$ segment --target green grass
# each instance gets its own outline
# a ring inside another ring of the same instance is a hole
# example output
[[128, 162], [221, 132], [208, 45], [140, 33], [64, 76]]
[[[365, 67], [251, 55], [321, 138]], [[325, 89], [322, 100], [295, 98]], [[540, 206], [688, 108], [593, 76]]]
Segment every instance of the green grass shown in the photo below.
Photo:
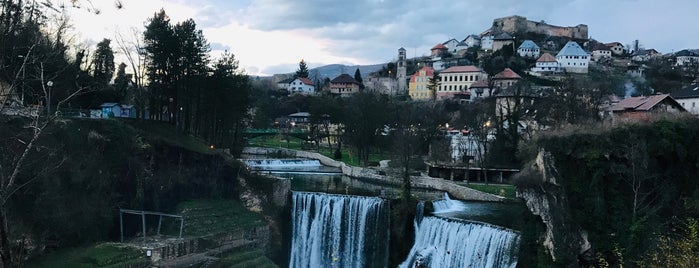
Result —
[[177, 146], [182, 148], [200, 153], [208, 154], [212, 154], [213, 152], [206, 143], [202, 140], [182, 133], [169, 123], [150, 120], [124, 119], [117, 119], [137, 129], [142, 136], [155, 140], [159, 140], [167, 144]]
[[[194, 200], [182, 202], [178, 205], [177, 214], [184, 216], [184, 228], [183, 235], [190, 236], [200, 236], [223, 233], [238, 230], [254, 227], [263, 226], [267, 224], [264, 218], [261, 214], [249, 211], [237, 200]], [[178, 222], [174, 228], [179, 229], [179, 223]], [[168, 230], [174, 229], [168, 225]]]
[[492, 184], [482, 184], [468, 183], [470, 184], [463, 183], [459, 183], [462, 185], [476, 190], [501, 196], [508, 198], [516, 198], [515, 189], [514, 185]]
[[85, 247], [64, 249], [50, 253], [38, 259], [33, 260], [26, 264], [26, 267], [52, 267], [59, 268], [106, 267], [126, 267], [133, 264], [133, 267], [149, 267], [150, 261], [146, 258], [144, 253], [134, 248], [121, 246], [111, 243], [105, 243]]
[[[320, 150], [316, 150], [316, 146], [311, 146], [311, 148], [304, 148], [303, 144], [303, 140], [295, 137], [289, 137], [288, 143], [282, 135], [277, 135], [275, 136], [263, 136], [254, 138], [249, 141], [250, 146], [274, 148], [284, 148], [296, 150], [302, 150], [306, 151], [317, 152], [327, 157], [334, 158], [334, 150], [326, 147], [320, 147]], [[339, 160], [351, 166], [361, 166], [358, 156], [346, 147], [341, 150], [342, 159]], [[390, 155], [373, 153], [369, 155], [369, 163], [377, 163], [381, 160], [390, 159]]]
[[244, 267], [259, 267], [263, 268], [267, 267], [272, 268], [278, 266], [265, 256], [263, 251], [259, 250], [252, 250], [254, 251], [238, 252], [229, 254], [222, 257], [217, 265], [219, 267], [233, 268]]

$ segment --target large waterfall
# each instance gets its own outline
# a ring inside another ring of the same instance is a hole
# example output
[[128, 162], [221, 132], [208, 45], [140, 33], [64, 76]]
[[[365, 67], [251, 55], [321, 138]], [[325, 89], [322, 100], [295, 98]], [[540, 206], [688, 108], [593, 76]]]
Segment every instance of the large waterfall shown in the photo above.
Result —
[[[415, 241], [407, 259], [399, 266], [403, 268], [414, 267], [516, 267], [520, 235], [514, 231], [504, 228], [484, 223], [428, 216], [426, 217], [416, 218], [415, 224], [416, 234]], [[442, 211], [454, 209], [459, 204], [446, 200], [440, 204], [434, 203], [435, 211], [439, 207]], [[417, 214], [421, 214], [422, 205], [420, 203]]]
[[388, 263], [389, 213], [389, 205], [381, 198], [338, 195], [320, 193], [292, 192], [292, 236], [291, 253], [289, 267], [386, 267]]

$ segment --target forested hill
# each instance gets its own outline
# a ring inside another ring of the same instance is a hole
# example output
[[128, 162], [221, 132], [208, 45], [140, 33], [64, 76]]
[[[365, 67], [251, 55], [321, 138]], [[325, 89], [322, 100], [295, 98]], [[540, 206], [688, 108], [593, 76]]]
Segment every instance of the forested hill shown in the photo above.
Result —
[[[611, 264], [612, 267], [630, 266], [669, 267], [695, 267], [699, 262], [699, 144], [699, 120], [694, 118], [656, 120], [652, 122], [623, 125], [611, 128], [605, 127], [558, 131], [539, 138], [522, 151], [532, 160], [540, 149], [550, 152], [557, 172], [556, 187], [562, 186], [569, 204], [571, 218], [589, 235], [588, 239], [592, 246], [588, 261]], [[519, 187], [545, 190], [547, 185], [533, 185], [541, 182], [530, 176], [523, 175], [518, 178]], [[569, 252], [569, 259], [580, 258], [579, 252]]]
[[[13, 242], [22, 237], [25, 242], [15, 246], [23, 248], [22, 256], [32, 255], [38, 251], [69, 247], [95, 241], [118, 241], [119, 229], [118, 208], [171, 212], [180, 201], [202, 198], [237, 198], [236, 169], [199, 140], [182, 134], [169, 124], [159, 122], [118, 119], [64, 119], [48, 127], [21, 167], [17, 185], [22, 185], [7, 202], [8, 224], [11, 228]], [[23, 146], [9, 146], [17, 139], [27, 140], [31, 130], [25, 127], [28, 119], [0, 117], [0, 138], [3, 142], [1, 164], [5, 167], [11, 166], [15, 157], [21, 155]], [[127, 230], [137, 230], [138, 226], [126, 226]], [[4, 173], [9, 169], [0, 169]]]

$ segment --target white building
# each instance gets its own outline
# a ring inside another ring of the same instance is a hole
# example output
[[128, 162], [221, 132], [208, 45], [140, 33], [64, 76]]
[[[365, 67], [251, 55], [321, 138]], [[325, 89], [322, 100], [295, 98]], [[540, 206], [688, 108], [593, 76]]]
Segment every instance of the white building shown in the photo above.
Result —
[[694, 115], [699, 115], [699, 78], [688, 86], [674, 92], [670, 94], [672, 98], [676, 100], [679, 104], [689, 112]]
[[556, 56], [556, 59], [560, 65], [566, 72], [575, 73], [587, 73], [589, 65], [590, 59], [590, 55], [586, 52], [575, 42], [569, 41], [559, 52]]
[[591, 54], [591, 60], [596, 61], [596, 62], [604, 59], [611, 58], [612, 58], [612, 50], [607, 46], [603, 44], [599, 44], [593, 48]]
[[544, 53], [537, 61], [535, 67], [531, 68], [531, 72], [544, 75], [549, 74], [560, 73], [561, 69], [559, 64], [555, 57], [548, 53]]
[[313, 82], [309, 79], [307, 78], [302, 78], [300, 77], [293, 80], [292, 80], [287, 89], [288, 90], [290, 94], [298, 93], [299, 94], [314, 94], [315, 92], [315, 86]]
[[684, 66], [692, 64], [698, 64], [699, 62], [699, 53], [693, 52], [695, 51], [688, 50], [684, 50], [680, 51], [675, 54], [676, 58], [676, 65], [679, 66]]
[[493, 49], [494, 37], [492, 34], [488, 34], [481, 37], [481, 49], [486, 50], [491, 50]]
[[519, 47], [517, 50], [518, 54], [522, 57], [527, 58], [538, 58], [540, 55], [540, 47], [535, 43], [531, 40], [525, 40]]
[[454, 53], [457, 51], [457, 47], [459, 43], [460, 42], [453, 38], [443, 43], [442, 44], [447, 48], [450, 53]]
[[470, 95], [470, 86], [475, 83], [486, 79], [488, 75], [476, 66], [455, 66], [444, 70], [439, 73], [440, 83], [437, 93], [437, 99], [444, 99], [451, 98], [463, 94]]
[[626, 51], [624, 45], [618, 42], [611, 42], [613, 43], [609, 43], [605, 44], [611, 51], [613, 55], [619, 56], [623, 55]]

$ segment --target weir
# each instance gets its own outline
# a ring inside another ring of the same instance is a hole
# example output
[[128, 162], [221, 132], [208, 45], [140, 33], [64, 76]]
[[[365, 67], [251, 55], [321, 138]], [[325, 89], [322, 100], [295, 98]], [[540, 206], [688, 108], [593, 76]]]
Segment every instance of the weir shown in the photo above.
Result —
[[[416, 232], [415, 242], [407, 259], [399, 266], [402, 268], [417, 267], [516, 267], [519, 247], [520, 235], [515, 231], [501, 227], [484, 223], [453, 219], [449, 219], [432, 216], [417, 217], [414, 224]], [[448, 200], [442, 200], [434, 203], [435, 210], [453, 211], [455, 203], [446, 196]], [[423, 204], [419, 204], [415, 215], [422, 215]]]
[[317, 167], [322, 166], [320, 161], [312, 159], [246, 159], [244, 161], [247, 166], [254, 168], [275, 168], [312, 167]]
[[389, 215], [389, 204], [380, 198], [301, 192], [292, 192], [292, 237], [289, 267], [386, 267], [388, 263]]

